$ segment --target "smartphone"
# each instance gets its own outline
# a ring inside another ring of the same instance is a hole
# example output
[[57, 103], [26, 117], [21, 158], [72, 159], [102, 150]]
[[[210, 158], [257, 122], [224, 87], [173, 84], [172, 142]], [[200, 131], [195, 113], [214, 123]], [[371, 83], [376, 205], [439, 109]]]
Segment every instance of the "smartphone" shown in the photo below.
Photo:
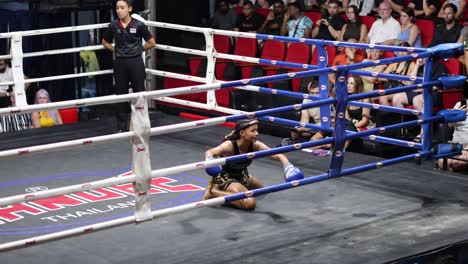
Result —
[[466, 106], [467, 104], [468, 99], [463, 98], [461, 101], [461, 106]]

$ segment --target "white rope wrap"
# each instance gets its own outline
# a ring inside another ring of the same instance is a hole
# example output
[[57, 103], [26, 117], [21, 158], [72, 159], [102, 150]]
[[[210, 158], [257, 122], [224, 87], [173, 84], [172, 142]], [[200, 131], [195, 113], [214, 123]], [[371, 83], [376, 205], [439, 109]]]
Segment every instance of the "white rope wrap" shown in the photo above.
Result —
[[131, 105], [132, 113], [131, 124], [135, 133], [132, 142], [132, 147], [133, 157], [132, 168], [133, 172], [136, 176], [136, 180], [133, 184], [135, 192], [135, 215], [137, 221], [151, 220], [151, 197], [150, 193], [151, 185], [151, 171], [152, 173], [149, 148], [150, 132], [151, 126], [148, 111], [148, 102], [145, 97], [140, 96], [137, 98], [132, 100]]

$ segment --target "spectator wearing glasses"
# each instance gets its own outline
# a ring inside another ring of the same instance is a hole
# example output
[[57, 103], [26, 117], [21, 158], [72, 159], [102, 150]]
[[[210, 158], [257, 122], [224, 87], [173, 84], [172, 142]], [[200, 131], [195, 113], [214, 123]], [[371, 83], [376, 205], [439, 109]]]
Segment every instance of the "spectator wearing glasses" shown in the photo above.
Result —
[[389, 45], [393, 45], [395, 39], [399, 37], [401, 31], [399, 22], [391, 16], [392, 10], [390, 4], [387, 2], [382, 2], [379, 6], [379, 15], [381, 18], [377, 20], [373, 23], [371, 28], [367, 36], [366, 41], [367, 43], [374, 44]]

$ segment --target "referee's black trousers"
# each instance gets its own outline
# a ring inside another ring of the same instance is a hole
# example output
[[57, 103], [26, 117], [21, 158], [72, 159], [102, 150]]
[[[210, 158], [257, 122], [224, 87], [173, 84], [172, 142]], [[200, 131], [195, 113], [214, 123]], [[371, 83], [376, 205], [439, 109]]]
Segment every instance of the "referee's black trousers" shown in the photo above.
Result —
[[[126, 94], [129, 92], [129, 88], [133, 88], [133, 92], [138, 92], [146, 90], [144, 86], [146, 76], [144, 63], [141, 55], [136, 57], [120, 57], [116, 58], [114, 64], [114, 65], [115, 94]], [[129, 103], [119, 103], [115, 105], [116, 109], [117, 126], [117, 130], [128, 131], [130, 107]]]

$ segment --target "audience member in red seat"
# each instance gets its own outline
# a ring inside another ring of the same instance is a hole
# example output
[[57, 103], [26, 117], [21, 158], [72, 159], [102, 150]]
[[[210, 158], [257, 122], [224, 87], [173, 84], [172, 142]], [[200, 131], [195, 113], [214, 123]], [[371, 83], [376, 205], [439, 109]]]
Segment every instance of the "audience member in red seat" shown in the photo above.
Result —
[[265, 20], [263, 24], [259, 30], [259, 33], [271, 35], [280, 35], [281, 25], [282, 27], [284, 16], [284, 4], [282, 0], [275, 0], [274, 2], [272, 11], [269, 14]]
[[447, 3], [449, 4], [444, 5], [443, 11], [444, 17], [444, 24], [437, 25], [434, 31], [434, 36], [431, 42], [428, 47], [432, 47], [444, 43], [449, 43], [462, 42], [462, 38], [461, 33], [463, 26], [457, 23], [455, 19], [455, 15], [457, 11], [457, 7], [451, 3]]
[[[346, 112], [346, 118], [352, 122], [358, 130], [364, 130], [373, 126], [371, 121], [370, 110], [369, 108], [364, 108], [357, 106], [352, 106], [348, 105]], [[364, 92], [363, 79], [359, 76], [349, 76], [347, 84], [348, 95], [358, 94]], [[370, 99], [366, 98], [359, 101], [366, 103], [371, 103]]]
[[312, 31], [312, 38], [322, 39], [327, 40], [334, 40], [339, 39], [343, 25], [345, 24], [344, 18], [338, 13], [338, 0], [328, 0], [327, 7], [327, 15], [323, 16], [320, 20], [316, 21], [316, 27]]
[[259, 30], [263, 23], [264, 19], [264, 17], [254, 11], [253, 5], [251, 1], [247, 0], [248, 1], [244, 1], [243, 6], [242, 14], [238, 16], [236, 25], [234, 29], [236, 31], [247, 32], [251, 32], [255, 33]]
[[[4, 59], [0, 59], [0, 83], [5, 82], [9, 82], [13, 81], [13, 74], [12, 69], [8, 66], [8, 62]], [[12, 92], [9, 85], [1, 85], [0, 88], [0, 107], [6, 107], [10, 106], [10, 93]], [[28, 84], [25, 84], [25, 89], [29, 89], [30, 83], [26, 83]], [[28, 78], [25, 74], [24, 77], [26, 79]], [[10, 92], [7, 91], [10, 90]]]
[[[346, 47], [343, 52], [336, 56], [334, 60], [331, 64], [331, 66], [337, 66], [358, 63], [362, 62], [364, 59], [364, 57], [356, 52], [357, 49], [355, 48], [350, 47]], [[329, 74], [329, 81], [333, 84], [335, 84], [335, 74]], [[357, 39], [351, 38], [345, 41], [352, 43], [357, 43]]]
[[352, 0], [349, 2], [349, 6], [353, 5], [357, 7], [359, 12], [355, 14], [361, 16], [366, 16], [371, 15], [372, 12], [376, 12], [379, 10], [378, 9], [374, 0]]
[[[412, 91], [408, 91], [403, 93], [394, 94], [392, 104], [396, 107], [404, 107], [408, 105], [412, 105], [415, 110], [423, 111], [424, 104], [423, 95], [423, 88], [419, 89], [416, 89]], [[412, 62], [409, 69], [408, 76], [415, 76], [422, 77], [424, 72], [424, 65], [427, 59], [417, 59], [416, 62]], [[436, 79], [441, 76], [446, 75], [448, 72], [446, 67], [441, 63], [433, 60], [431, 75], [432, 79]], [[437, 106], [441, 104], [441, 97], [439, 93], [434, 90], [431, 94], [433, 102], [433, 106]], [[420, 142], [422, 137], [422, 130], [421, 133], [414, 139], [416, 142]], [[406, 85], [412, 84], [414, 82], [402, 82]]]
[[[18, 131], [25, 130], [31, 128], [32, 128], [32, 122], [31, 113], [23, 113], [19, 114], [15, 114], [0, 116], [0, 133], [3, 133], [13, 131]], [[16, 105], [15, 99], [15, 95], [10, 89], [9, 91], [10, 107], [15, 107]]]
[[[363, 76], [362, 76], [364, 83], [364, 88], [365, 92], [369, 92], [375, 90], [375, 87], [378, 82], [379, 84], [379, 80], [377, 77]], [[369, 51], [369, 59], [364, 59], [363, 62], [380, 60], [383, 54], [383, 51], [374, 49]], [[387, 66], [388, 65], [375, 65], [377, 66], [373, 66], [362, 69], [363, 70], [371, 72], [384, 72]]]
[[[394, 63], [390, 64], [385, 70], [384, 73], [404, 75], [408, 75], [411, 63], [411, 61], [402, 61], [404, 62]], [[389, 80], [384, 78], [380, 78], [378, 80], [384, 84], [384, 89], [395, 88], [404, 85], [402, 81], [394, 80]], [[391, 100], [392, 101], [395, 94], [392, 94], [379, 97], [379, 103], [383, 105], [390, 105]], [[411, 47], [408, 42], [403, 41], [398, 46], [405, 47]], [[404, 56], [408, 54], [408, 52], [400, 52], [396, 52], [398, 56]], [[402, 107], [403, 107], [400, 102], [394, 102]]]
[[233, 10], [229, 8], [229, 4], [227, 0], [222, 0], [218, 2], [218, 8], [215, 13], [211, 24], [211, 27], [216, 29], [227, 30], [233, 30], [236, 24], [237, 16], [237, 15]]
[[421, 48], [422, 46], [421, 31], [418, 26], [413, 23], [414, 15], [414, 10], [405, 6], [400, 13], [401, 31], [398, 39], [395, 40], [394, 44], [398, 46], [401, 41], [406, 41], [413, 47], [417, 48]]
[[[32, 120], [34, 128], [47, 127], [63, 124], [60, 113], [56, 110], [45, 110], [41, 111], [32, 113]], [[35, 99], [35, 104], [46, 104], [51, 102], [49, 94], [45, 89], [41, 89], [37, 91]]]
[[[283, 146], [297, 143], [309, 141], [314, 133], [305, 127], [297, 126], [292, 130], [290, 134], [290, 138], [283, 139], [282, 144]], [[320, 125], [321, 120], [320, 111], [320, 107], [312, 108], [306, 109], [301, 111], [301, 115], [300, 122], [306, 124], [310, 123], [313, 124]], [[314, 81], [309, 82], [307, 88], [310, 95], [319, 96], [319, 85], [318, 81], [314, 80]], [[314, 100], [308, 99], [303, 99], [303, 103], [309, 103]]]
[[358, 12], [358, 8], [354, 5], [350, 5], [352, 6], [348, 6], [346, 14], [348, 19], [348, 23], [344, 24], [340, 31], [340, 35], [338, 39], [341, 41], [345, 41], [349, 39], [353, 39], [357, 40], [362, 43], [365, 43], [366, 35], [367, 37], [368, 30], [365, 24], [361, 23], [359, 19]]
[[[462, 144], [463, 146], [462, 154], [454, 158], [461, 159], [465, 160], [447, 159], [447, 168], [451, 171], [468, 171], [468, 115], [467, 119], [463, 121], [455, 123], [449, 123], [449, 127], [454, 127], [454, 131], [452, 139], [449, 143], [455, 143]], [[457, 102], [454, 107], [454, 109], [460, 109], [468, 112], [467, 105], [466, 107], [466, 101], [462, 106], [461, 102]], [[443, 159], [438, 159], [438, 168], [443, 168]], [[463, 99], [461, 100], [467, 100]]]
[[309, 18], [301, 13], [299, 5], [296, 1], [292, 3], [288, 3], [288, 7], [287, 11], [284, 15], [284, 17], [280, 32], [284, 36], [299, 38], [310, 38], [313, 25], [313, 21]]
[[[457, 7], [457, 11], [455, 13], [455, 19], [458, 20], [462, 19], [465, 12], [466, 6], [466, 0], [449, 0], [445, 1], [442, 7], [439, 11], [438, 13], [438, 17], [443, 18], [444, 18], [444, 11], [443, 11], [446, 5], [450, 3], [456, 6]], [[467, 19], [468, 19], [468, 18], [464, 18]]]
[[397, 39], [401, 31], [399, 22], [391, 16], [392, 12], [389, 2], [385, 1], [379, 4], [379, 14], [381, 18], [377, 20], [373, 23], [371, 28], [367, 36], [366, 41], [367, 43], [374, 44], [393, 45], [395, 39]]
[[406, 1], [400, 0], [385, 0], [390, 3], [392, 8], [394, 12], [399, 13], [403, 10], [404, 7], [408, 7], [414, 9], [415, 16], [418, 17], [434, 17], [437, 15], [437, 11], [439, 10], [441, 3], [439, 0], [414, 0], [409, 2], [407, 6], [405, 6], [404, 2]]

